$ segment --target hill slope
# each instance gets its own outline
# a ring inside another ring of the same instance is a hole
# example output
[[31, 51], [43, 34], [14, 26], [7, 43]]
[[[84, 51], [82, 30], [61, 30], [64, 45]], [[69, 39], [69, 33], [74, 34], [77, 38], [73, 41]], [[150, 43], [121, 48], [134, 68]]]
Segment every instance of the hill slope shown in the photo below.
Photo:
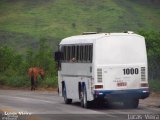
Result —
[[28, 46], [36, 48], [37, 42], [40, 38], [46, 38], [49, 42], [52, 47], [55, 47], [59, 40], [65, 37], [77, 34], [80, 34], [85, 31], [111, 32], [113, 31], [116, 32], [128, 30], [134, 31], [143, 30], [156, 30], [160, 31], [160, 4], [159, 0], [37, 0], [39, 1], [33, 0], [0, 0], [0, 44], [6, 44], [18, 50], [25, 51]]

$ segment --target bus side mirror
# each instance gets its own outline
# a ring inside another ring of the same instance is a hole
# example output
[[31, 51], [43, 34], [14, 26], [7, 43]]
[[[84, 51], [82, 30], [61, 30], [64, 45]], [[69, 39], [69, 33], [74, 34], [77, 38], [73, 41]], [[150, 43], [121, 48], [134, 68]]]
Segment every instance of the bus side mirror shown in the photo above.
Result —
[[58, 61], [62, 60], [63, 56], [63, 53], [59, 51], [57, 51], [56, 50], [55, 55], [54, 57], [56, 62], [60, 62]]

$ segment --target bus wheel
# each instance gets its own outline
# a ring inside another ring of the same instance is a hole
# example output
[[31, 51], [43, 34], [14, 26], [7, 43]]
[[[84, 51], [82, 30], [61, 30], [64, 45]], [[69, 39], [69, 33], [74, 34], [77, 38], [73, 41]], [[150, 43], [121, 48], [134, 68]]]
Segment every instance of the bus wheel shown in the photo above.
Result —
[[131, 99], [129, 100], [125, 100], [123, 103], [125, 108], [137, 108], [139, 104], [139, 99]]
[[81, 106], [85, 108], [89, 108], [90, 107], [90, 103], [91, 102], [87, 101], [87, 94], [85, 86], [84, 86], [83, 90], [81, 92]]
[[72, 99], [68, 99], [67, 96], [66, 91], [66, 87], [64, 85], [63, 90], [63, 95], [65, 104], [71, 104], [72, 103]]

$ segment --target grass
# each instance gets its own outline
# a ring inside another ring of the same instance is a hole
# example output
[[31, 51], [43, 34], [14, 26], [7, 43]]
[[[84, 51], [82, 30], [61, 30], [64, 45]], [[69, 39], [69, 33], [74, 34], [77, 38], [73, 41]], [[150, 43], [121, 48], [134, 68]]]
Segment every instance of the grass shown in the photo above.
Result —
[[[27, 0], [15, 0], [11, 1], [1, 0], [0, 3], [0, 42], [5, 38], [6, 43], [15, 48], [23, 52], [29, 46], [35, 43], [36, 45], [37, 40], [43, 37], [53, 39], [51, 44], [57, 44], [62, 38], [76, 34], [80, 34], [85, 31], [93, 31], [106, 32], [131, 30], [136, 31], [140, 29], [146, 29], [160, 30], [160, 23], [159, 25], [160, 18], [159, 14], [160, 10], [155, 3], [151, 5], [146, 2], [142, 0], [141, 2], [129, 0], [104, 0], [100, 1], [96, 0], [49, 0], [46, 1], [42, 0], [37, 1], [33, 0], [25, 1]], [[14, 37], [10, 36], [10, 34], [14, 34]]]

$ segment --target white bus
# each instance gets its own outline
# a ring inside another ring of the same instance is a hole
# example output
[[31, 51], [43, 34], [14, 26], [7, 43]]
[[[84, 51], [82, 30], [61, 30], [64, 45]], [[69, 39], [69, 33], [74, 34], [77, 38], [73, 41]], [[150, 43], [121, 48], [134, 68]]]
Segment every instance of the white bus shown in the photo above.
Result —
[[144, 37], [139, 35], [132, 32], [128, 32], [124, 33], [107, 33], [91, 34], [79, 35], [66, 38], [61, 41], [59, 45], [59, 51], [55, 53], [55, 59], [58, 63], [58, 79], [59, 95], [64, 97], [64, 100], [66, 104], [72, 103], [72, 100], [79, 101], [81, 102], [81, 106], [87, 108], [93, 100], [95, 104], [95, 102], [100, 100], [109, 102], [110, 101], [119, 101], [123, 102], [125, 106], [137, 108], [139, 103], [139, 99], [143, 99], [149, 96], [148, 74], [147, 63], [147, 57], [146, 50], [145, 41]]

